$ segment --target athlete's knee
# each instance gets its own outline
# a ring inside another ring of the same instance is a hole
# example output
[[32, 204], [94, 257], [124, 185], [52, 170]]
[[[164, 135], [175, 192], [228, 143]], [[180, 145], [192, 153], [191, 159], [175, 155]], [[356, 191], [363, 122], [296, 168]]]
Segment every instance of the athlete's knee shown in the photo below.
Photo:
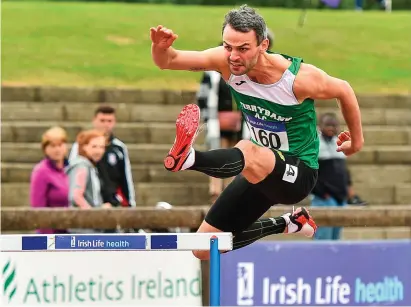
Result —
[[197, 258], [201, 260], [209, 260], [210, 256], [210, 255], [209, 251], [198, 250], [194, 250], [193, 252], [192, 250], [193, 255]]
[[[221, 232], [223, 231], [213, 226], [208, 222], [205, 220], [204, 220], [197, 231], [197, 233], [216, 233]], [[208, 250], [193, 250], [192, 252], [195, 257], [201, 260], [209, 260], [210, 258], [210, 254]]]
[[235, 146], [243, 152], [244, 156], [247, 156], [251, 154], [257, 150], [256, 145], [252, 142], [248, 140], [240, 140]]
[[252, 183], [257, 183], [261, 181], [266, 177], [273, 171], [275, 164], [275, 156], [273, 152], [269, 149], [264, 147], [259, 146], [247, 140], [242, 140], [235, 146], [241, 150], [244, 156], [244, 160], [245, 164], [243, 174], [246, 178], [246, 179]]

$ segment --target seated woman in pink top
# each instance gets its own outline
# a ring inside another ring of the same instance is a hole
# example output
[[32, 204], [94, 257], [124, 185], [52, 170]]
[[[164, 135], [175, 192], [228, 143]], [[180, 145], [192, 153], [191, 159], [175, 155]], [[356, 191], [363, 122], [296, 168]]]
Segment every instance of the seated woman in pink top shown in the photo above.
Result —
[[[68, 199], [69, 183], [67, 175], [65, 173], [64, 168], [67, 164], [66, 156], [67, 152], [67, 135], [64, 129], [57, 127], [52, 127], [43, 134], [41, 146], [46, 157], [36, 165], [32, 171], [30, 183], [30, 201], [31, 207], [39, 208], [50, 207], [68, 207]], [[40, 229], [36, 232], [45, 234], [60, 233], [65, 233], [65, 230], [51, 229]]]

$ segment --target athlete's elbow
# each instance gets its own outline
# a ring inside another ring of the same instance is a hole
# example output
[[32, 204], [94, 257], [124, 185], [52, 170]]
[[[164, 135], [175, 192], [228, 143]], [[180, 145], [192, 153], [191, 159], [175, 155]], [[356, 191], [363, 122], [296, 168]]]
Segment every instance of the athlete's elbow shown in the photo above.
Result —
[[338, 86], [340, 90], [339, 89], [339, 94], [337, 98], [341, 100], [346, 100], [343, 98], [347, 98], [349, 96], [355, 95], [352, 87], [348, 81], [344, 80], [338, 80], [340, 81]]

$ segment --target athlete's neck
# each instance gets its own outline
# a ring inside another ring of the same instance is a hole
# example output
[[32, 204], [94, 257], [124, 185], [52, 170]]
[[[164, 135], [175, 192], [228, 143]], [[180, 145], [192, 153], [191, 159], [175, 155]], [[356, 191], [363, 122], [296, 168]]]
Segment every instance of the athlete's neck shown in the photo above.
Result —
[[250, 72], [246, 75], [254, 82], [262, 84], [271, 84], [275, 83], [280, 80], [282, 76], [288, 67], [290, 63], [279, 55], [265, 53], [259, 57], [257, 63]]

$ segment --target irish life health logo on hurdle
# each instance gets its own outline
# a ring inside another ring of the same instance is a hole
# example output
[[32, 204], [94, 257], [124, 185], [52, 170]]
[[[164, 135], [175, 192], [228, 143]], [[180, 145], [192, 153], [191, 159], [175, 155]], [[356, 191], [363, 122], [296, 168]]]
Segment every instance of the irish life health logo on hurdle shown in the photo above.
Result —
[[[0, 252], [1, 286], [1, 298], [0, 306], [43, 305], [53, 306], [74, 305], [97, 306], [111, 304], [127, 306], [134, 305], [180, 305], [201, 306], [201, 274], [200, 261], [194, 257], [190, 251], [167, 252], [154, 250], [146, 251], [146, 242], [142, 236], [104, 235], [97, 236], [89, 235], [68, 236], [60, 241], [59, 235], [37, 243], [46, 248], [44, 252], [16, 251]], [[65, 250], [54, 252], [45, 252], [52, 249], [56, 250], [63, 246]], [[115, 252], [95, 250], [104, 247], [105, 250], [115, 250]], [[154, 248], [155, 241], [151, 241], [151, 247]], [[72, 252], [77, 250], [84, 250], [81, 252]], [[86, 250], [94, 250], [91, 252], [83, 252]]]
[[337, 242], [312, 243], [308, 242], [301, 243], [289, 242], [259, 242], [223, 255], [222, 259], [221, 302], [222, 306], [388, 306], [411, 306], [411, 241], [391, 241], [353, 242], [341, 241]]
[[240, 262], [237, 266], [237, 274], [238, 272], [237, 281], [237, 304], [241, 306], [244, 305], [248, 306], [253, 305], [254, 289], [254, 263], [244, 262]]

